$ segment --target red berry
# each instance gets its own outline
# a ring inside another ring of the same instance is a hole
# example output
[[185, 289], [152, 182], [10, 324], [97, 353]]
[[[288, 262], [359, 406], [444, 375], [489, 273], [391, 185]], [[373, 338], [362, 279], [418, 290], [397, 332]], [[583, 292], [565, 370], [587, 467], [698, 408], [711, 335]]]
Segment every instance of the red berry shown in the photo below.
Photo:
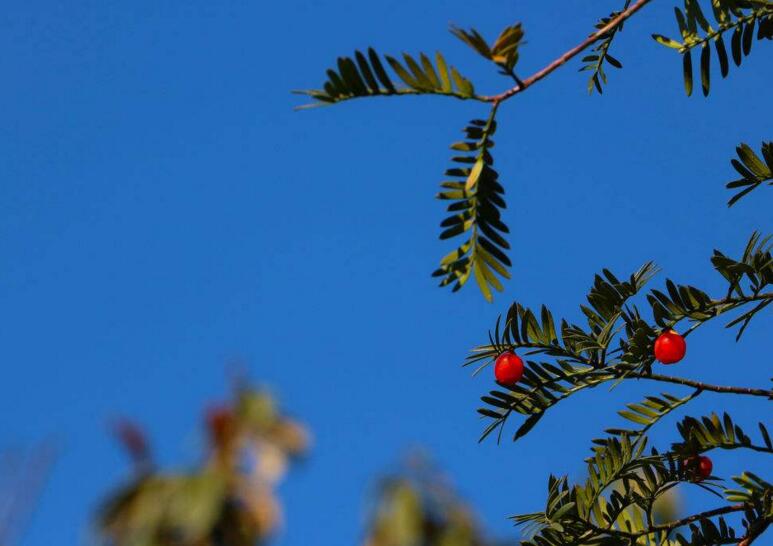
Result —
[[496, 381], [501, 384], [506, 385], [513, 385], [519, 381], [523, 374], [524, 366], [522, 359], [510, 350], [499, 355], [496, 359], [494, 369]]
[[710, 458], [704, 456], [700, 456], [698, 462], [698, 472], [701, 479], [705, 479], [711, 476], [713, 469], [713, 464]]
[[713, 464], [710, 458], [703, 456], [699, 456], [695, 457], [690, 457], [683, 462], [687, 473], [695, 482], [699, 482], [711, 476], [713, 469]]
[[657, 360], [664, 364], [673, 364], [681, 360], [686, 355], [686, 343], [683, 337], [673, 330], [668, 330], [661, 334], [656, 340], [654, 344], [654, 355]]

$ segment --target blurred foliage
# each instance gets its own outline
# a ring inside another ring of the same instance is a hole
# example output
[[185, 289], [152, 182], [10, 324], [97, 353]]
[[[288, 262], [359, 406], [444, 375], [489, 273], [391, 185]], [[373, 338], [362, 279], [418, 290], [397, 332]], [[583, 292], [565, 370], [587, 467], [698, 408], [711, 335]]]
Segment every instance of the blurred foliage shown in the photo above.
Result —
[[486, 538], [469, 506], [460, 498], [439, 471], [422, 455], [414, 454], [400, 471], [382, 480], [376, 494], [366, 537], [361, 546], [500, 546], [515, 545], [516, 541], [496, 542]]
[[106, 499], [99, 510], [96, 525], [100, 543], [112, 546], [253, 546], [264, 542], [280, 527], [281, 513], [274, 489], [286, 472], [288, 463], [296, 460], [308, 450], [309, 436], [302, 425], [282, 414], [271, 396], [266, 392], [241, 385], [237, 389], [232, 403], [211, 407], [206, 411], [207, 451], [203, 461], [197, 467], [185, 472], [162, 471], [155, 468], [146, 437], [139, 427], [128, 422], [117, 423], [114, 431], [134, 463], [134, 476], [127, 485], [119, 488]]

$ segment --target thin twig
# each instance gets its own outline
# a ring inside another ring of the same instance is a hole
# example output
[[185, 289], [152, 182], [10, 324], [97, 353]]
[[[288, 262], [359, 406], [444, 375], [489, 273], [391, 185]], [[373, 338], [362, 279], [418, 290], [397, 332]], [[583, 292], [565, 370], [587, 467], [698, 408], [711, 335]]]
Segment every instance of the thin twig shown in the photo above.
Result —
[[634, 539], [654, 533], [663, 532], [669, 532], [682, 526], [702, 520], [721, 515], [742, 511], [748, 507], [745, 503], [726, 506], [692, 515], [681, 519], [666, 523], [654, 525], [642, 531], [632, 532], [614, 529], [601, 528], [588, 522], [590, 528], [597, 533]]
[[639, 0], [614, 18], [606, 25], [589, 36], [579, 44], [562, 55], [540, 70], [513, 87], [497, 95], [491, 96], [482, 96], [480, 99], [488, 102], [499, 103], [525, 90], [563, 65], [616, 28], [646, 5], [651, 0]]
[[751, 525], [749, 530], [747, 533], [738, 544], [738, 546], [749, 546], [758, 538], [762, 535], [771, 523], [771, 520], [766, 519], [761, 521]]
[[670, 383], [693, 387], [697, 389], [714, 392], [721, 393], [737, 394], [773, 398], [773, 391], [769, 390], [754, 388], [726, 386], [720, 386], [701, 382], [689, 379], [663, 375], [659, 374], [637, 374], [628, 376], [631, 378], [640, 379], [645, 379]]
[[677, 520], [672, 522], [656, 525], [649, 530], [651, 531], [669, 531], [700, 520], [712, 517], [745, 510], [748, 506], [743, 503], [738, 503], [740, 504], [731, 505], [714, 509]]

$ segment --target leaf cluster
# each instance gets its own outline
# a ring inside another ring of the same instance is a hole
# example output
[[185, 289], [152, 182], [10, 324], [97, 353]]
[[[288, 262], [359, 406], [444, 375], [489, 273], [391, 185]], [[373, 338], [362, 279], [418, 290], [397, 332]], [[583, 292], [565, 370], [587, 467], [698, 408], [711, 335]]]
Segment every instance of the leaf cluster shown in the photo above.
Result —
[[717, 56], [721, 76], [725, 78], [729, 72], [729, 58], [723, 35], [731, 30], [730, 50], [733, 61], [739, 67], [744, 56], [748, 56], [751, 51], [755, 33], [758, 40], [773, 39], [773, 3], [766, 0], [712, 0], [711, 5], [716, 27], [711, 24], [700, 5], [700, 0], [684, 0], [684, 10], [675, 7], [676, 20], [681, 36], [681, 42], [655, 33], [653, 37], [658, 43], [677, 50], [683, 56], [683, 74], [687, 96], [692, 95], [693, 85], [693, 72], [692, 51], [700, 49], [700, 64], [699, 71], [702, 91], [705, 97], [710, 93], [712, 42]]
[[522, 543], [527, 546], [563, 546], [567, 544], [602, 545], [670, 544], [667, 538], [673, 527], [668, 525], [656, 526], [652, 520], [655, 502], [673, 487], [685, 480], [677, 462], [668, 454], [660, 454], [654, 449], [646, 453], [646, 438], [641, 438], [635, 442], [624, 436], [607, 439], [601, 447], [595, 447], [593, 456], [587, 459], [588, 476], [585, 481], [572, 485], [566, 477], [558, 478], [550, 475], [545, 511], [514, 516], [513, 520], [519, 525], [524, 525], [528, 540]]
[[[442, 260], [434, 275], [442, 278], [440, 284], [459, 290], [473, 274], [485, 298], [491, 302], [494, 290], [502, 290], [502, 278], [509, 278], [510, 258], [504, 253], [510, 247], [502, 236], [509, 231], [499, 211], [504, 208], [503, 190], [488, 150], [494, 143], [490, 138], [496, 128], [492, 115], [499, 105], [538, 81], [583, 51], [587, 51], [580, 71], [591, 71], [587, 89], [602, 92], [607, 79], [605, 66], [621, 68], [623, 64], [609, 52], [626, 19], [646, 4], [646, 0], [625, 0], [622, 9], [600, 19], [596, 25], [596, 32], [522, 82], [514, 72], [525, 40], [521, 22], [506, 27], [492, 43], [476, 30], [451, 27], [451, 32], [479, 55], [497, 65], [501, 73], [514, 79], [517, 85], [496, 95], [477, 95], [471, 81], [462, 75], [438, 52], [433, 59], [424, 53], [414, 56], [404, 53], [401, 60], [388, 55], [382, 57], [372, 48], [339, 58], [335, 66], [327, 70], [327, 77], [321, 88], [297, 91], [315, 100], [310, 106], [336, 103], [359, 97], [432, 94], [479, 101], [493, 105], [491, 120], [472, 120], [465, 130], [471, 139], [453, 147], [469, 155], [458, 155], [451, 160], [462, 165], [449, 170], [453, 179], [443, 183], [447, 191], [441, 192], [440, 198], [455, 201], [448, 208], [452, 214], [443, 221], [441, 239], [467, 234], [466, 240]], [[656, 41], [682, 54], [686, 91], [691, 95], [693, 86], [692, 52], [700, 49], [700, 75], [703, 92], [707, 95], [710, 90], [712, 54], [716, 53], [722, 78], [728, 75], [731, 55], [736, 66], [750, 53], [755, 36], [760, 40], [773, 38], [773, 3], [769, 0], [709, 0], [713, 21], [709, 20], [700, 0], [684, 0], [684, 7], [674, 9], [681, 39], [672, 39], [659, 34], [653, 35]], [[738, 150], [740, 161], [734, 160], [733, 165], [743, 178], [729, 182], [728, 187], [740, 189], [730, 200], [731, 204], [771, 178], [771, 145], [765, 142], [762, 149], [763, 161], [744, 144]], [[642, 324], [631, 339], [631, 346], [635, 348], [650, 340]], [[626, 321], [626, 328], [630, 328], [633, 321]], [[480, 235], [488, 227], [490, 232]], [[685, 294], [689, 300], [694, 294]]]
[[511, 247], [503, 235], [510, 231], [501, 220], [501, 212], [506, 206], [503, 196], [505, 190], [499, 182], [490, 150], [494, 145], [493, 136], [496, 131], [495, 108], [487, 120], [473, 119], [464, 130], [467, 139], [452, 144], [451, 149], [459, 153], [451, 159], [456, 164], [444, 172], [450, 179], [441, 183], [442, 191], [437, 195], [438, 199], [452, 202], [446, 207], [450, 215], [442, 221], [440, 239], [444, 240], [460, 236], [465, 236], [464, 242], [441, 260], [439, 268], [432, 275], [441, 278], [440, 286], [452, 285], [452, 291], [458, 291], [473, 274], [481, 291], [488, 301], [493, 301], [492, 288], [500, 291], [504, 289], [498, 277], [510, 278], [509, 268], [512, 264], [506, 252]]
[[[503, 320], [498, 318], [487, 344], [476, 347], [466, 359], [465, 365], [476, 365], [478, 371], [489, 365], [504, 351], [520, 351], [528, 357], [537, 354], [552, 358], [551, 362], [526, 360], [524, 374], [518, 384], [504, 390], [494, 389], [480, 399], [487, 405], [477, 411], [491, 420], [484, 430], [483, 439], [500, 426], [500, 434], [506, 420], [514, 413], [527, 417], [515, 432], [514, 439], [518, 439], [530, 431], [551, 407], [577, 392], [606, 383], [617, 384], [628, 379], [661, 380], [652, 374], [654, 340], [659, 333], [685, 322], [691, 324], [685, 335], [706, 322], [739, 309], [744, 311], [728, 323], [727, 327], [740, 326], [739, 337], [755, 315], [773, 301], [773, 294], [764, 291], [773, 277], [773, 263], [767, 241], [755, 233], [750, 239], [740, 260], [734, 260], [716, 250], [711, 262], [728, 282], [727, 297], [714, 299], [697, 287], [677, 284], [666, 278], [664, 290], [652, 289], [645, 296], [653, 322], [646, 319], [632, 300], [657, 271], [652, 263], [646, 264], [626, 280], [620, 280], [608, 269], [596, 276], [585, 305], [579, 306], [587, 322], [587, 327], [562, 319], [558, 326], [550, 310], [545, 306], [537, 313], [517, 302], [511, 305]], [[697, 394], [684, 398], [665, 395], [661, 398], [652, 397], [640, 404], [629, 406], [622, 416], [648, 428], [650, 421], [688, 401]], [[635, 431], [623, 430], [626, 435], [635, 436]], [[742, 287], [743, 278], [747, 280], [747, 286]]]
[[[732, 479], [741, 489], [722, 488], [727, 501], [737, 503], [675, 521], [655, 522], [653, 515], [656, 502], [672, 489], [680, 484], [689, 483], [715, 492], [717, 486], [697, 478], [688, 470], [684, 459], [700, 451], [684, 451], [685, 445], [679, 445], [679, 451], [660, 453], [655, 449], [646, 450], [647, 436], [634, 437], [622, 433], [594, 442], [593, 455], [587, 459], [587, 478], [583, 482], [571, 485], [566, 477], [549, 476], [546, 505], [544, 511], [513, 516], [515, 523], [524, 526], [527, 540], [522, 543], [527, 546], [564, 546], [568, 544], [628, 546], [653, 544], [675, 546], [737, 544], [740, 535], [723, 516], [737, 511], [744, 514], [742, 525], [747, 531], [773, 523], [773, 485], [756, 475], [748, 472]], [[729, 448], [727, 435], [719, 435], [711, 447]], [[744, 444], [746, 436], [736, 434], [734, 444]], [[737, 425], [730, 425], [731, 430], [738, 429]]]
[[[587, 87], [590, 95], [595, 88], [600, 95], [604, 92], [602, 84], [607, 84], [607, 77], [604, 68], [605, 63], [615, 68], [620, 69], [623, 67], [622, 63], [608, 52], [618, 32], [622, 31], [624, 26], [622, 23], [605, 33], [592, 49], [590, 53], [582, 58], [583, 66], [578, 70], [583, 71], [591, 71]], [[601, 18], [594, 27], [598, 30], [604, 29], [609, 23], [629, 7], [631, 0], [626, 0], [622, 10], [613, 12], [609, 16]]]
[[736, 148], [738, 159], [731, 160], [732, 167], [740, 174], [741, 178], [730, 182], [725, 186], [729, 189], [743, 188], [728, 201], [728, 207], [732, 205], [765, 182], [773, 186], [773, 142], [763, 142], [761, 149], [762, 159], [747, 144], [743, 143]]
[[403, 86], [391, 77], [380, 57], [373, 48], [369, 48], [366, 54], [356, 50], [354, 57], [338, 57], [336, 67], [327, 70], [327, 78], [321, 89], [302, 90], [295, 93], [307, 95], [317, 101], [316, 105], [336, 103], [359, 97], [416, 94], [431, 94], [452, 96], [459, 99], [468, 99], [476, 97], [472, 82], [460, 74], [456, 68], [449, 66], [440, 52], [435, 53], [435, 64], [425, 53], [420, 53], [417, 59], [406, 53], [402, 55], [404, 64], [394, 57], [387, 55], [383, 57]]
[[170, 544], [177, 546], [255, 546], [263, 543], [274, 533], [281, 519], [279, 504], [274, 493], [274, 486], [282, 476], [288, 463], [303, 455], [309, 445], [306, 431], [300, 424], [280, 413], [273, 399], [266, 392], [241, 387], [232, 404], [212, 408], [206, 413], [209, 436], [208, 451], [204, 464], [182, 472], [157, 470], [154, 465], [135, 467], [135, 475], [129, 483], [113, 491], [100, 506], [96, 523], [98, 543], [113, 546], [156, 546]]
[[450, 32], [482, 56], [498, 65], [501, 69], [503, 75], [514, 76], [514, 69], [519, 59], [519, 48], [523, 44], [524, 32], [521, 24], [517, 23], [504, 29], [490, 46], [480, 33], [474, 29], [466, 30], [452, 26]]
[[690, 455], [716, 449], [746, 449], [773, 454], [773, 445], [769, 434], [765, 425], [761, 421], [758, 425], [763, 441], [762, 445], [755, 445], [748, 434], [738, 425], [734, 423], [730, 415], [726, 411], [721, 419], [716, 413], [699, 419], [692, 417], [687, 417], [677, 424], [677, 428], [682, 438], [681, 442], [674, 443], [671, 448], [675, 452]]
[[[643, 435], [661, 419], [678, 408], [686, 404], [699, 395], [701, 391], [698, 390], [684, 397], [680, 398], [664, 392], [659, 396], [647, 396], [642, 402], [626, 404], [626, 409], [617, 412], [620, 416], [637, 426], [636, 428], [610, 428], [605, 430], [606, 433], [617, 437], [623, 436], [634, 439]], [[596, 439], [593, 443], [602, 446], [606, 445], [606, 439]]]

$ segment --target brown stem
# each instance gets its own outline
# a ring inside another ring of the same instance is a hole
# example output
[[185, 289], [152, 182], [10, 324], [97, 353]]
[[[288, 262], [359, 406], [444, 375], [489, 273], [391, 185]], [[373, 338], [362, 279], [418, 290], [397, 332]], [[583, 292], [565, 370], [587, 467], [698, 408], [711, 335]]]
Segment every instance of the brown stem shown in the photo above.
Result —
[[749, 546], [758, 538], [762, 535], [771, 523], [771, 520], [765, 520], [758, 523], [758, 525], [752, 525], [747, 533], [738, 544], [738, 546]]
[[628, 376], [637, 379], [646, 379], [677, 384], [696, 388], [702, 390], [720, 393], [740, 394], [745, 395], [773, 398], [773, 391], [769, 390], [754, 388], [725, 386], [721, 386], [709, 384], [689, 379], [663, 375], [657, 374], [639, 374]]
[[497, 95], [480, 97], [482, 100], [495, 103], [499, 103], [523, 91], [538, 81], [544, 78], [590, 46], [611, 31], [615, 29], [647, 4], [651, 0], [639, 0], [627, 9], [608, 22], [609, 23], [592, 34], [575, 47], [569, 50], [542, 69], [532, 75], [513, 87]]
[[649, 532], [658, 531], [670, 531], [679, 527], [704, 519], [712, 517], [745, 510], [748, 506], [743, 503], [738, 503], [740, 504], [731, 505], [711, 510], [690, 516], [682, 519], [667, 523], [653, 526], [648, 530]]
[[[630, 539], [634, 539], [654, 533], [659, 532], [668, 532], [691, 523], [716, 516], [742, 511], [747, 508], [747, 504], [739, 503], [741, 504], [730, 505], [699, 513], [694, 515], [670, 522], [651, 526], [644, 530], [635, 532], [621, 531], [623, 530], [601, 528], [591, 524], [590, 526], [595, 532], [610, 535], [624, 537]], [[739, 544], [739, 546], [748, 546], [745, 544]], [[760, 533], [755, 536], [759, 536]]]

